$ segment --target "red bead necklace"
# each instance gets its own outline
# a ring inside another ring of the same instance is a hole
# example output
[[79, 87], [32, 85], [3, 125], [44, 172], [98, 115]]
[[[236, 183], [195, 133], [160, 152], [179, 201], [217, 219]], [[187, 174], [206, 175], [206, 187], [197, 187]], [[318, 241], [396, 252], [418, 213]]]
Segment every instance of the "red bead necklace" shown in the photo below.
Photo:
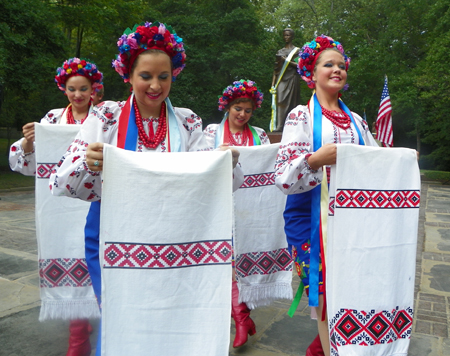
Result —
[[143, 120], [140, 113], [135, 98], [133, 102], [135, 111], [136, 123], [138, 130], [138, 134], [140, 139], [143, 143], [146, 148], [151, 149], [155, 149], [164, 139], [166, 135], [167, 128], [166, 119], [166, 105], [163, 100], [161, 107], [161, 111], [158, 120], [158, 125], [157, 130], [155, 135], [153, 128], [151, 120], [149, 123], [149, 135], [146, 134], [143, 124]]
[[351, 127], [350, 126], [351, 121], [349, 116], [344, 112], [331, 111], [321, 106], [322, 110], [322, 114], [328, 119], [335, 125], [340, 128], [344, 130], [346, 130]]
[[[76, 124], [76, 120], [74, 118], [72, 109], [72, 105], [70, 105], [67, 109], [67, 124]], [[85, 117], [81, 120], [81, 124], [85, 121], [89, 113], [89, 109]]]
[[247, 145], [248, 137], [245, 131], [241, 133], [242, 137], [242, 143], [239, 144], [235, 139], [233, 134], [230, 129], [228, 132], [229, 134], [229, 145], [232, 146], [245, 146]]

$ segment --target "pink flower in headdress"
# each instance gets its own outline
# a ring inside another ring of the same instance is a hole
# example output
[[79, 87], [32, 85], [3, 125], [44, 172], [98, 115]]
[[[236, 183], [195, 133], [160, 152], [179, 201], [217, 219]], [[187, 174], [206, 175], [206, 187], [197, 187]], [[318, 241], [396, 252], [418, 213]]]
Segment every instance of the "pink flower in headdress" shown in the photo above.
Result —
[[131, 49], [138, 49], [139, 47], [139, 46], [135, 38], [130, 36], [127, 40], [127, 43]]
[[176, 77], [181, 72], [183, 68], [182, 67], [178, 67], [180, 68], [177, 68], [173, 70], [173, 74], [172, 75]]
[[164, 24], [162, 23], [160, 23], [160, 25], [158, 29], [158, 33], [162, 35], [164, 35], [166, 30], [166, 28]]
[[336, 48], [342, 53], [344, 54], [344, 50], [342, 45], [340, 44], [338, 44]]
[[78, 58], [74, 58], [73, 61], [73, 63], [77, 63], [76, 64], [80, 63], [80, 59]]

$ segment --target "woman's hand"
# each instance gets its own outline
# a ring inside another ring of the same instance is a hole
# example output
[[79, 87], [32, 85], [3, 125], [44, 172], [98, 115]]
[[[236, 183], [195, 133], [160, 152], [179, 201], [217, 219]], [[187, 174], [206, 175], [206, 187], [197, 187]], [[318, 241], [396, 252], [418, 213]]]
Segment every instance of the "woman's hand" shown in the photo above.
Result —
[[240, 153], [239, 152], [238, 150], [232, 147], [227, 144], [223, 144], [219, 146], [219, 149], [223, 151], [227, 150], [231, 150], [232, 154], [232, 165], [233, 169], [235, 168], [238, 162]]
[[336, 164], [337, 152], [337, 148], [336, 144], [329, 143], [324, 145], [318, 150], [309, 157], [307, 161], [309, 165], [313, 170], [317, 170], [321, 167], [325, 165], [331, 165]]
[[103, 167], [103, 148], [104, 144], [102, 143], [97, 142], [88, 145], [86, 153], [86, 163], [88, 167], [91, 171], [98, 171], [96, 172], [102, 171]]
[[23, 136], [24, 134], [24, 139], [21, 144], [25, 154], [33, 151], [33, 144], [35, 140], [35, 122], [31, 122], [26, 124], [22, 127]]

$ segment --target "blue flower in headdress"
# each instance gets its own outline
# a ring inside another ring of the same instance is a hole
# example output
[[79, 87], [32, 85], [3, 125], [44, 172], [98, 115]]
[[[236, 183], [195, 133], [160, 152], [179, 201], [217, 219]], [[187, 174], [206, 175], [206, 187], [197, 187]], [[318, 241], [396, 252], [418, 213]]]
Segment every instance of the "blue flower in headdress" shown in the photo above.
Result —
[[182, 38], [175, 34], [174, 35], [174, 39], [175, 39], [177, 43], [180, 43], [184, 40]]
[[174, 68], [178, 68], [182, 63], [182, 57], [181, 53], [177, 53], [172, 59], [172, 61]]
[[135, 32], [134, 35], [135, 40], [138, 42], [140, 42], [141, 36], [142, 38], [141, 34], [140, 34], [137, 32]]
[[120, 53], [124, 53], [130, 50], [130, 46], [126, 44], [125, 44], [119, 47], [119, 49]]
[[155, 34], [153, 37], [153, 39], [155, 42], [158, 41], [163, 41], [164, 39], [163, 35], [159, 34]]
[[92, 66], [91, 63], [87, 63], [85, 67], [85, 68], [87, 71], [91, 70]]
[[316, 41], [311, 41], [308, 45], [310, 48], [315, 49], [317, 45]]
[[311, 55], [307, 53], [306, 53], [302, 53], [301, 57], [302, 59], [306, 59]]

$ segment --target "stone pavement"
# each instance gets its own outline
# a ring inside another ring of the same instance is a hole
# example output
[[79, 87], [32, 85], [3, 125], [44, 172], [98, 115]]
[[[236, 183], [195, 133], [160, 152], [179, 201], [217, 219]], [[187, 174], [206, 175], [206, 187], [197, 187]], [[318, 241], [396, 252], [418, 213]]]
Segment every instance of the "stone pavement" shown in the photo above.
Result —
[[[64, 356], [67, 347], [68, 333], [68, 322], [58, 321], [38, 322], [39, 302], [37, 259], [37, 246], [35, 236], [34, 213], [34, 192], [30, 191], [0, 192], [0, 356]], [[415, 301], [415, 318], [409, 356], [450, 356], [449, 326], [450, 322], [450, 187], [424, 182], [422, 186], [422, 196], [419, 225]], [[308, 345], [317, 333], [316, 322], [310, 319], [306, 298], [303, 298], [299, 308], [292, 319], [286, 315], [290, 302], [277, 302], [268, 307], [259, 308], [251, 313], [257, 327], [257, 334], [251, 337], [246, 345], [238, 349], [230, 348], [230, 355], [269, 356], [303, 356]], [[94, 332], [90, 338], [95, 346], [96, 332], [99, 323], [94, 322]], [[298, 287], [298, 279], [294, 277], [294, 288]], [[234, 336], [234, 326], [231, 325], [231, 340]]]

